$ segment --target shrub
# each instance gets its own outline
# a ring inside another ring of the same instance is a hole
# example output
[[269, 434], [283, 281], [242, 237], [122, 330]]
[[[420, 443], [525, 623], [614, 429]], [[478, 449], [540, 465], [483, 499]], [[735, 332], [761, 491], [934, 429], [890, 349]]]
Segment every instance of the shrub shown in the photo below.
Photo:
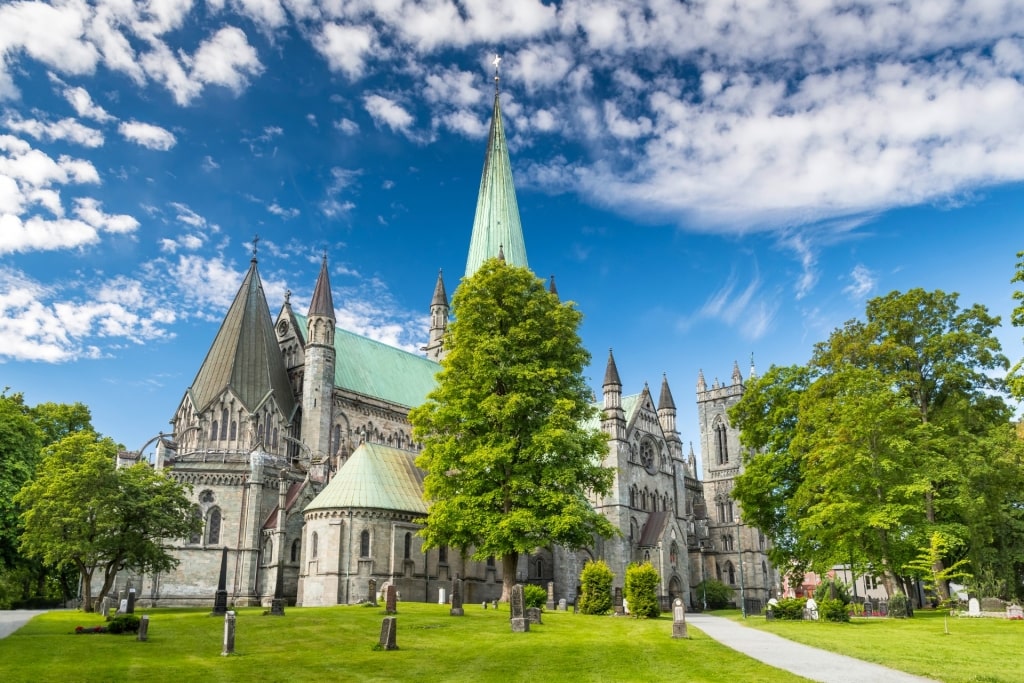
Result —
[[782, 598], [774, 608], [774, 615], [776, 619], [787, 620], [802, 620], [804, 617], [804, 611], [807, 602], [807, 598]]
[[697, 604], [703, 604], [706, 602], [707, 609], [722, 609], [730, 606], [733, 599], [734, 591], [728, 586], [722, 582], [715, 579], [707, 579], [697, 584], [696, 589]]
[[107, 631], [112, 634], [131, 633], [137, 633], [139, 628], [140, 618], [132, 614], [121, 614], [111, 618], [107, 626]]
[[835, 600], [825, 599], [818, 602], [819, 618], [833, 622], [850, 622], [849, 610], [842, 600], [837, 599]]
[[830, 577], [823, 580], [816, 589], [814, 593], [814, 597], [820, 606], [824, 601], [833, 600], [838, 600], [845, 605], [850, 604], [850, 590], [849, 585], [833, 577]]
[[896, 593], [888, 600], [888, 616], [895, 618], [905, 618], [911, 615], [909, 611], [909, 602], [907, 596], [901, 593]]
[[611, 590], [613, 579], [613, 575], [607, 564], [602, 560], [586, 562], [580, 576], [581, 592], [578, 597], [579, 611], [585, 614], [603, 614], [610, 610], [612, 606]]
[[624, 596], [628, 603], [630, 613], [637, 618], [657, 618], [661, 611], [657, 593], [660, 577], [658, 573], [648, 561], [642, 564], [631, 563], [627, 568], [625, 578]]
[[523, 588], [525, 606], [542, 608], [545, 606], [547, 598], [547, 591], [540, 586], [532, 584], [526, 584]]

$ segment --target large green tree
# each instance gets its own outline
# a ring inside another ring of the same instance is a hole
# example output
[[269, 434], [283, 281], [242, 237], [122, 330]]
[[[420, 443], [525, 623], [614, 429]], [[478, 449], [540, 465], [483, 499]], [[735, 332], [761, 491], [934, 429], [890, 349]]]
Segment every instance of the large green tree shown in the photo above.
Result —
[[[124, 569], [146, 572], [167, 571], [178, 563], [161, 544], [168, 540], [186, 538], [199, 531], [200, 522], [192, 516], [192, 506], [183, 485], [142, 463], [127, 468], [115, 469], [117, 444], [90, 431], [78, 431], [67, 436], [45, 450], [34, 479], [21, 489], [14, 500], [24, 508], [21, 547], [26, 554], [52, 566], [73, 565], [82, 579], [83, 610], [89, 612], [109, 593], [118, 572]], [[102, 579], [101, 587], [94, 602], [92, 591], [93, 578]]]
[[[989, 433], [1007, 424], [1009, 411], [998, 395], [1000, 386], [993, 374], [1007, 365], [993, 332], [999, 321], [979, 305], [961, 309], [956, 295], [917, 289], [904, 293], [895, 292], [868, 302], [865, 321], [851, 321], [817, 346], [807, 367], [774, 369], [753, 383], [731, 415], [752, 455], [733, 493], [743, 506], [745, 517], [763, 526], [781, 547], [798, 552], [819, 569], [850, 560], [883, 573], [889, 591], [894, 591], [900, 571], [917, 556], [935, 531], [966, 544], [993, 520], [976, 515], [971, 498], [988, 474], [966, 453], [973, 453], [988, 463], [1003, 456], [987, 449]], [[944, 563], [960, 557], [936, 558], [935, 574], [942, 574]]]
[[[1024, 357], [1012, 367], [1008, 377], [1009, 388], [1013, 396], [1019, 400], [1024, 400]], [[1017, 289], [1012, 294], [1013, 299], [1017, 302], [1011, 314], [1011, 323], [1017, 327], [1024, 327], [1024, 291]], [[1024, 285], [1024, 251], [1017, 253], [1017, 261], [1014, 275], [1011, 282]]]
[[577, 333], [582, 316], [573, 304], [560, 302], [531, 271], [492, 259], [461, 283], [452, 300], [453, 319], [445, 338], [445, 355], [436, 387], [423, 405], [410, 412], [415, 437], [424, 447], [416, 463], [425, 470], [424, 493], [429, 509], [422, 535], [428, 548], [445, 545], [473, 551], [475, 558], [501, 557], [503, 573], [503, 600], [507, 600], [515, 580], [519, 555], [553, 543], [575, 548], [592, 544], [596, 536], [612, 536], [615, 528], [589, 505], [587, 493], [604, 494], [610, 489], [613, 471], [601, 465], [607, 447], [604, 433], [584, 425], [597, 414], [582, 373], [590, 358]]

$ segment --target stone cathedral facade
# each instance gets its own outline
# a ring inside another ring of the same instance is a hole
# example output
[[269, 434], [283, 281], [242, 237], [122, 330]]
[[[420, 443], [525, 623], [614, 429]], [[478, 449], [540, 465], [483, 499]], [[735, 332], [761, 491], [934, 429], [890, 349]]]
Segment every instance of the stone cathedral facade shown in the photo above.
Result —
[[[273, 317], [262, 287], [255, 250], [251, 264], [207, 354], [172, 419], [173, 434], [158, 443], [156, 466], [193, 487], [194, 513], [203, 520], [203, 532], [173, 547], [180, 564], [173, 572], [129, 578], [144, 605], [208, 605], [217, 587], [224, 547], [227, 551], [227, 592], [234, 605], [268, 604], [278, 589], [289, 602], [301, 605], [351, 604], [367, 600], [371, 578], [379, 589], [394, 583], [404, 600], [436, 602], [457, 575], [464, 579], [464, 600], [471, 603], [499, 597], [502, 567], [494, 558], [475, 560], [454, 548], [423, 549], [416, 521], [427, 513], [422, 496], [423, 473], [414, 463], [418, 450], [406, 415], [433, 389], [449, 316], [447, 291], [439, 274], [430, 304], [430, 332], [424, 355], [411, 354], [337, 327], [326, 255], [307, 311], [295, 311], [288, 296]], [[613, 354], [609, 352], [599, 405], [601, 417], [590, 426], [608, 433], [609, 451], [604, 463], [617, 472], [611, 493], [590, 502], [622, 532], [617, 538], [598, 539], [588, 548], [544, 547], [521, 559], [517, 572], [519, 581], [554, 586], [555, 599], [575, 600], [580, 570], [588, 559], [607, 560], [620, 587], [629, 562], [650, 561], [660, 574], [663, 601], [682, 596], [691, 607], [701, 606], [694, 588], [703, 578], [718, 578], [744, 592], [751, 608], [764, 604], [777, 582], [758, 530], [742, 525], [729, 490], [742, 465], [738, 435], [728, 422], [727, 410], [743, 393], [743, 378], [735, 367], [729, 384], [697, 382], [702, 473], [691, 445], [686, 450], [676, 423], [676, 407], [668, 379], [663, 377], [656, 397], [645, 383], [639, 393], [624, 393]], [[471, 274], [488, 258], [500, 255], [511, 264], [528, 266], [497, 91], [465, 272]]]

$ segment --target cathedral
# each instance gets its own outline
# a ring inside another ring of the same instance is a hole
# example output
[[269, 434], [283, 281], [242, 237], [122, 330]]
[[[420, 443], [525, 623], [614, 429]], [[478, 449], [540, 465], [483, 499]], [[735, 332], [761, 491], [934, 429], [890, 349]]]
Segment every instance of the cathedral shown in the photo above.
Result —
[[[276, 595], [300, 606], [352, 604], [371, 600], [371, 586], [395, 585], [403, 600], [442, 602], [458, 575], [466, 603], [498, 599], [502, 586], [501, 565], [494, 558], [474, 559], [457, 548], [423, 548], [417, 521], [427, 513], [408, 414], [432, 390], [442, 357], [450, 307], [443, 279], [438, 275], [430, 304], [430, 332], [423, 356], [406, 352], [337, 327], [327, 259], [323, 261], [308, 310], [294, 310], [288, 295], [273, 318], [261, 284], [255, 248], [250, 266], [197, 373], [172, 418], [173, 434], [158, 443], [155, 466], [192, 487], [195, 515], [203, 521], [203, 532], [173, 546], [178, 568], [158, 575], [129, 577], [143, 605], [210, 605], [226, 558], [226, 590], [235, 606], [268, 604]], [[703, 606], [695, 587], [704, 579], [720, 579], [745, 597], [748, 610], [758, 610], [772, 594], [778, 580], [767, 559], [764, 535], [743, 524], [729, 491], [743, 464], [738, 432], [729, 424], [727, 409], [743, 396], [743, 377], [734, 363], [730, 384], [706, 383], [701, 372], [696, 385], [702, 473], [691, 445], [685, 448], [676, 424], [676, 404], [666, 377], [655, 395], [645, 383], [639, 393], [625, 394], [614, 356], [609, 352], [598, 406], [601, 415], [590, 426], [609, 435], [605, 465], [616, 470], [612, 490], [590, 501], [622, 534], [585, 548], [543, 547], [520, 559], [516, 581], [553, 587], [555, 600], [575, 601], [582, 566], [591, 559], [606, 560], [621, 588], [629, 562], [650, 561], [660, 574], [662, 606], [681, 596], [692, 609]], [[468, 253], [466, 275], [472, 275], [486, 259], [501, 255], [509, 264], [528, 266], [497, 89]]]

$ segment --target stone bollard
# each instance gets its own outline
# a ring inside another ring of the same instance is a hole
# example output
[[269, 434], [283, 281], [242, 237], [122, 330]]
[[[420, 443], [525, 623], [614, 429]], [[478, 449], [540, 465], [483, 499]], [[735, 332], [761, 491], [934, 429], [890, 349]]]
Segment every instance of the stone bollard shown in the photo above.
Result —
[[384, 650], [395, 650], [399, 648], [396, 643], [397, 617], [385, 617], [382, 622], [379, 645], [379, 649]]
[[236, 615], [235, 611], [228, 611], [225, 615], [225, 620], [222, 656], [227, 656], [234, 653], [235, 645]]
[[140, 619], [139, 627], [137, 635], [137, 641], [147, 641], [148, 635], [149, 615], [143, 615]]

